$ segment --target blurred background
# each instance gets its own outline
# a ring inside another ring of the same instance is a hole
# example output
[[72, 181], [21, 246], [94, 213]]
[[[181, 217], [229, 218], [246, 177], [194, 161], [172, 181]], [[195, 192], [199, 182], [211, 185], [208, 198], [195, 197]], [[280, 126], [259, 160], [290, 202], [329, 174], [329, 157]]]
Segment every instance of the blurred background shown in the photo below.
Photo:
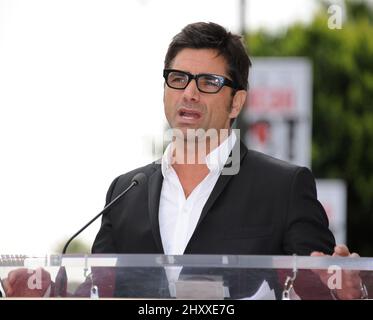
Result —
[[[160, 155], [154, 145], [158, 143], [166, 124], [162, 105], [163, 83], [162, 72], [164, 55], [170, 41], [186, 24], [198, 21], [214, 21], [243, 36], [253, 63], [250, 73], [250, 94], [246, 106], [236, 124], [241, 130], [241, 137], [250, 147], [286, 160], [310, 167], [316, 177], [319, 197], [327, 212], [338, 242], [346, 242], [351, 250], [373, 257], [373, 116], [373, 1], [263, 0], [190, 0], [186, 2], [167, 0], [64, 0], [0, 0], [0, 254], [41, 254], [59, 252], [67, 239], [103, 208], [107, 188], [116, 176], [156, 159]], [[71, 245], [69, 252], [88, 252], [100, 225], [98, 220]], [[143, 80], [145, 75], [148, 79], [146, 87]]]

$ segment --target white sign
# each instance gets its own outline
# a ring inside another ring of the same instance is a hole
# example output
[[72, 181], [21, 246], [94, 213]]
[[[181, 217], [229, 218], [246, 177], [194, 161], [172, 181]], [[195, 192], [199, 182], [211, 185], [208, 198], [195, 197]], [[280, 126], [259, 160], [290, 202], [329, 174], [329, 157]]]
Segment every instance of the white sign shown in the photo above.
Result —
[[303, 58], [253, 58], [253, 64], [249, 78], [249, 89], [247, 103], [244, 113], [244, 120], [247, 125], [247, 131], [243, 134], [246, 144], [250, 148], [296, 164], [311, 167], [311, 135], [312, 113], [312, 70], [310, 62]]
[[318, 197], [326, 212], [329, 220], [329, 228], [333, 233], [336, 239], [336, 244], [346, 244], [346, 214], [347, 194], [346, 185], [343, 180], [333, 179], [318, 179], [316, 181]]

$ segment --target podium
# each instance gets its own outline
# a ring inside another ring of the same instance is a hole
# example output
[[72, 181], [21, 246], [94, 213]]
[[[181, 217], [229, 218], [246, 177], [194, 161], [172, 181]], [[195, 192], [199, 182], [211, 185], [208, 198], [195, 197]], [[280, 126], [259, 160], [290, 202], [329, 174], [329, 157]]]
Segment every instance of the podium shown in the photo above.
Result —
[[[118, 255], [105, 254], [101, 255], [50, 255], [42, 256], [0, 255], [0, 276], [3, 282], [15, 271], [20, 270], [31, 276], [21, 279], [27, 287], [18, 297], [27, 299], [30, 292], [43, 289], [45, 276], [51, 277], [50, 285], [41, 298], [98, 299], [187, 299], [202, 300], [206, 299], [221, 300], [238, 299], [247, 300], [296, 299], [333, 299], [331, 292], [341, 284], [342, 269], [359, 273], [369, 292], [373, 279], [373, 258], [349, 258], [294, 256], [254, 256], [232, 255], [177, 255], [173, 256], [154, 254], [124, 254]], [[319, 279], [322, 272], [329, 277], [326, 285]]]

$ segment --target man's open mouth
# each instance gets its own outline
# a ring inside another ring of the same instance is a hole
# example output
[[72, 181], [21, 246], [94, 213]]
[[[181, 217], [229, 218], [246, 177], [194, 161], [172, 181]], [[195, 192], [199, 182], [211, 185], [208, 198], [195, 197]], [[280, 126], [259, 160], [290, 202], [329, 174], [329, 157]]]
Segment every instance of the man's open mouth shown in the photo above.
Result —
[[202, 114], [199, 112], [194, 110], [182, 108], [183, 109], [180, 109], [178, 113], [180, 117], [185, 118], [183, 119], [193, 120], [201, 118]]

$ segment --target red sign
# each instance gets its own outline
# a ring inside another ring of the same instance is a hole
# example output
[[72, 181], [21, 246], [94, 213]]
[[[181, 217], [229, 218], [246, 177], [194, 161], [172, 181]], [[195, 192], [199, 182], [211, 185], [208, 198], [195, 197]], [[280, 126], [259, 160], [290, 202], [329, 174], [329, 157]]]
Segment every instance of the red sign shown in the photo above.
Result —
[[294, 91], [290, 88], [286, 88], [260, 87], [262, 88], [256, 87], [249, 90], [248, 105], [250, 112], [266, 112], [287, 113], [295, 111], [295, 96]]

